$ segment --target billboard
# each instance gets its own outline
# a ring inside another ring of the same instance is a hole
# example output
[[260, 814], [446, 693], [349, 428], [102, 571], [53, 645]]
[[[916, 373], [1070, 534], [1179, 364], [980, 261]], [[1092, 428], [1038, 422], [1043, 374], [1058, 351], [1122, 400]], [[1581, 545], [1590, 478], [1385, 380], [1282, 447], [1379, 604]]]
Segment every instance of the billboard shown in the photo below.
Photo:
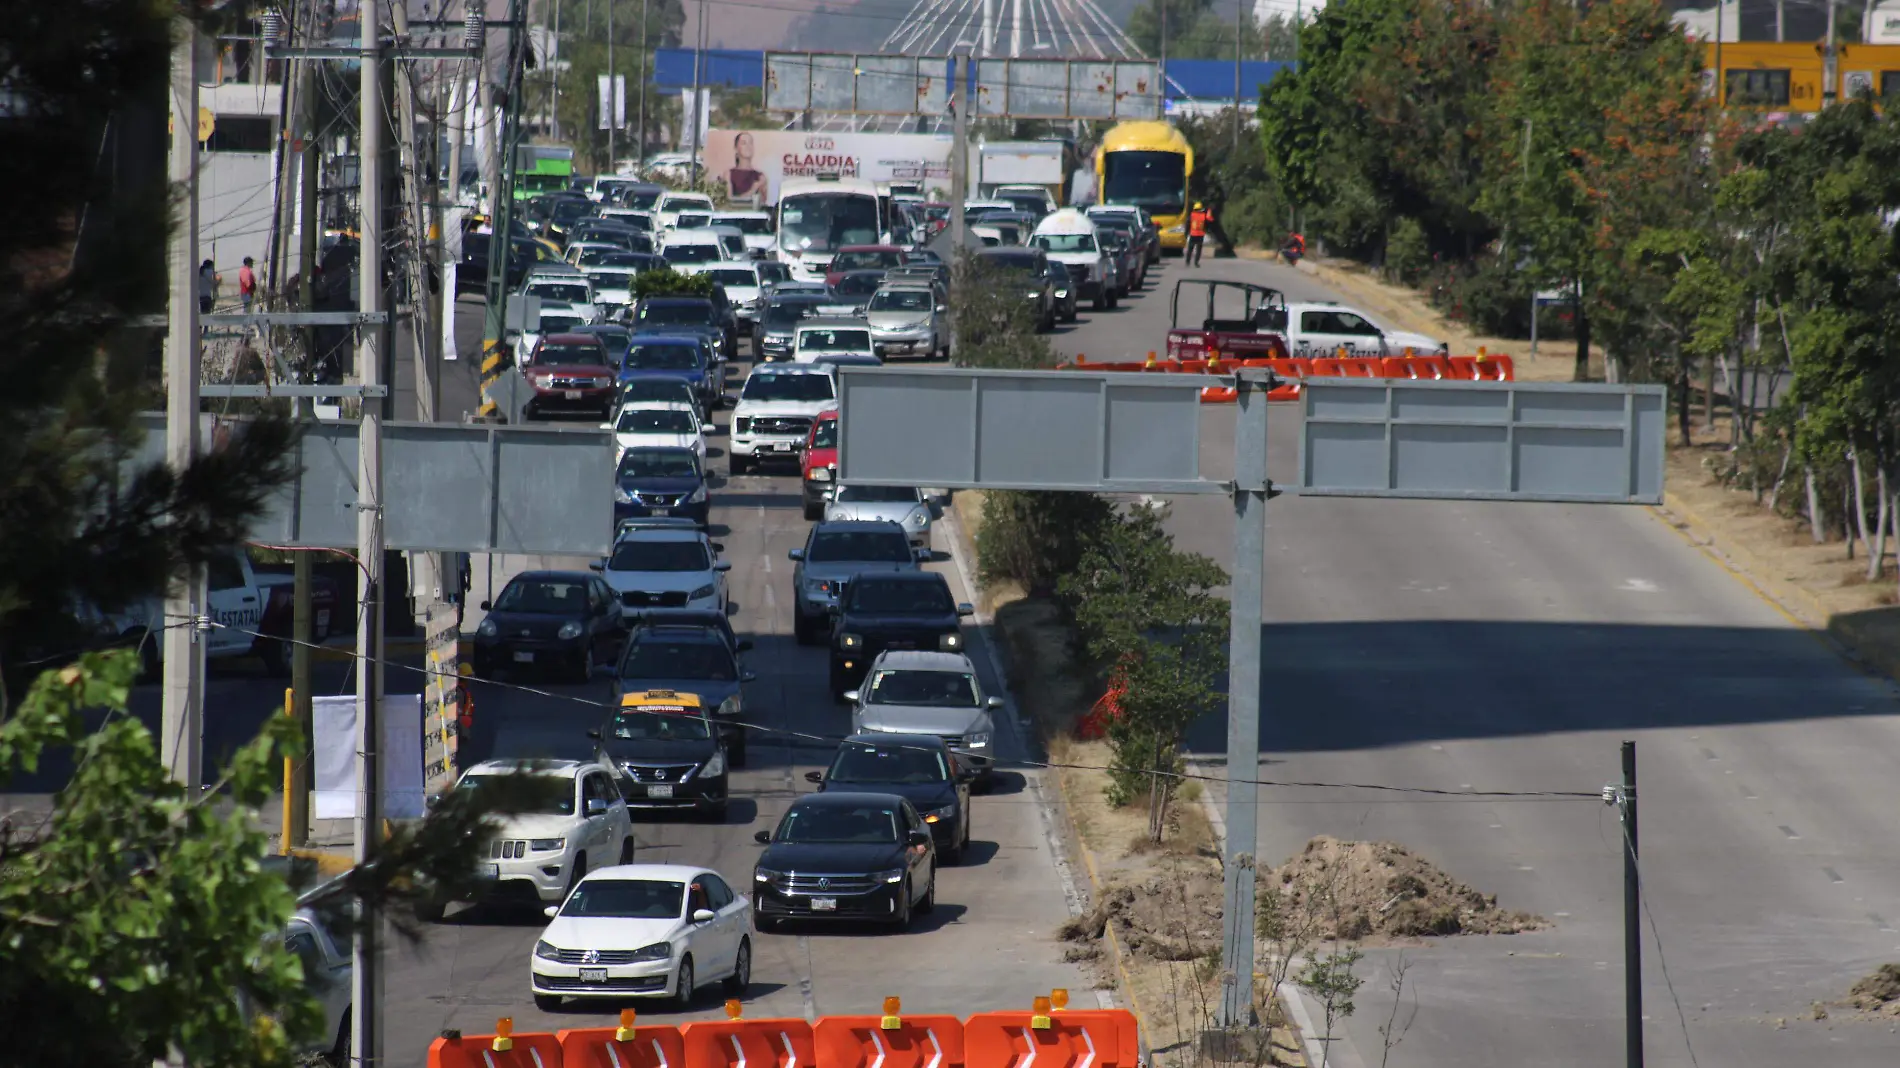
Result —
[[775, 204], [784, 180], [828, 174], [879, 181], [919, 181], [948, 195], [952, 139], [947, 135], [863, 133], [821, 133], [806, 131], [712, 129], [706, 137], [704, 159], [710, 174], [726, 184], [729, 195], [736, 200], [761, 195], [764, 203]]

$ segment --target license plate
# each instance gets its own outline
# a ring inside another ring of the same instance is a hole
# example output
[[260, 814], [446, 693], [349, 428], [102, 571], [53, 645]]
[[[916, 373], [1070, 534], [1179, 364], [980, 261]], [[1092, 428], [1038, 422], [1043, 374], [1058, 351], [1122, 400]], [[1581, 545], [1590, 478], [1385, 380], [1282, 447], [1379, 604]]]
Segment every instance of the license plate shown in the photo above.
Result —
[[837, 899], [833, 898], [811, 898], [811, 909], [814, 911], [835, 911], [837, 907]]
[[607, 979], [607, 968], [582, 968], [579, 972], [580, 981], [594, 983], [604, 983]]
[[671, 785], [651, 785], [647, 787], [647, 796], [654, 798], [672, 798], [674, 795], [674, 787]]
[[491, 864], [482, 865], [482, 873], [486, 878], [493, 879], [498, 879], [499, 875], [499, 864]]
[[531, 651], [518, 651], [513, 654], [513, 659], [517, 662], [533, 662], [535, 654]]
[[796, 444], [789, 442], [778, 442], [776, 443], [771, 443], [769, 447], [774, 451], [783, 452], [790, 452], [795, 450]]
[[581, 398], [582, 392], [578, 390], [567, 390], [565, 393], [565, 398], [569, 400], [577, 400]]

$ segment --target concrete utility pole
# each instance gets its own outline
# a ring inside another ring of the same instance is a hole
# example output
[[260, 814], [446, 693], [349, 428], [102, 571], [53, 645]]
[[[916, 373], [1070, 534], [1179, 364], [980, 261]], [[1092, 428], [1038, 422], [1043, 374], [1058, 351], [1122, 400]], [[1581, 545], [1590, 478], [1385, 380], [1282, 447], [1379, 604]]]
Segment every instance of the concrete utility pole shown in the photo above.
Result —
[[[384, 537], [382, 506], [382, 455], [383, 404], [366, 390], [361, 402], [357, 515], [360, 572], [356, 678], [357, 707], [356, 774], [358, 801], [354, 822], [354, 861], [360, 867], [373, 861], [381, 844], [380, 713], [383, 615]], [[359, 139], [359, 311], [372, 314], [383, 310], [383, 135], [386, 122], [383, 98], [381, 32], [373, 4], [363, 9]], [[353, 946], [351, 1062], [360, 1068], [382, 1068], [381, 1042], [382, 978], [380, 967], [381, 914], [372, 903], [364, 902]], [[368, 324], [358, 328], [357, 369], [362, 386], [382, 385], [381, 329]]]
[[548, 107], [550, 137], [557, 142], [561, 139], [558, 115], [558, 63], [561, 35], [561, 0], [555, 0], [552, 38], [545, 58], [548, 68], [548, 84], [549, 88]]
[[1234, 150], [1238, 152], [1241, 134], [1241, 104], [1243, 43], [1245, 15], [1247, 8], [1246, 0], [1236, 0], [1236, 38], [1234, 76], [1234, 110], [1233, 143]]
[[[168, 165], [170, 182], [181, 198], [175, 226], [168, 240], [169, 297], [166, 348], [167, 404], [166, 459], [175, 472], [183, 472], [196, 460], [199, 441], [199, 386], [201, 351], [198, 293], [198, 128], [199, 96], [196, 69], [197, 26], [189, 20], [179, 19], [171, 61], [172, 125]], [[190, 567], [165, 599], [161, 631], [146, 638], [159, 641], [163, 663], [161, 756], [171, 776], [195, 791], [202, 782], [202, 705], [204, 678], [203, 646], [192, 621], [206, 609], [204, 568]]]
[[[437, 332], [432, 329], [432, 317], [425, 313], [429, 303], [428, 265], [423, 253], [429, 242], [427, 227], [428, 214], [422, 179], [424, 164], [417, 142], [416, 103], [418, 92], [411, 59], [394, 59], [398, 123], [397, 146], [410, 245], [407, 269], [415, 370], [417, 420], [434, 422], [439, 404], [439, 380], [436, 347]], [[406, 2], [390, 4], [395, 39], [403, 45], [409, 41], [409, 22]]]
[[607, 90], [599, 106], [604, 115], [608, 131], [608, 151], [607, 170], [609, 174], [616, 173], [617, 130], [619, 123], [619, 116], [615, 105], [620, 97], [617, 91], [614, 45], [615, 41], [614, 13], [615, 3], [609, 2], [607, 6]]
[[[321, 161], [317, 132], [316, 62], [306, 59], [297, 61], [300, 82], [298, 128], [302, 144], [297, 200], [299, 309], [308, 313], [313, 297], [313, 276], [316, 265], [318, 177]], [[313, 563], [310, 552], [293, 553], [293, 643], [291, 647], [291, 711], [307, 744], [312, 738], [312, 644], [314, 640]], [[305, 844], [309, 836], [311, 773], [309, 756], [292, 764], [287, 786], [286, 824], [281, 833], [284, 844], [293, 846]], [[315, 372], [315, 328], [304, 326], [302, 332], [306, 377]], [[310, 415], [311, 401], [300, 397], [292, 402], [300, 419]], [[301, 38], [312, 41], [316, 24], [313, 5]]]
[[697, 22], [696, 46], [694, 60], [694, 78], [692, 92], [690, 153], [689, 158], [689, 171], [691, 185], [696, 186], [701, 176], [700, 162], [700, 131], [705, 118], [703, 114], [702, 86], [704, 55], [708, 38], [706, 23], [704, 0], [699, 0]]
[[649, 37], [649, 0], [642, 0], [641, 27], [639, 109], [636, 153], [639, 166], [643, 169], [646, 161], [647, 133], [647, 84], [651, 80], [649, 66], [651, 54], [648, 49]]
[[[513, 180], [516, 169], [520, 131], [519, 87], [524, 80], [525, 38], [522, 29], [526, 5], [524, 0], [512, 0], [510, 16], [509, 46], [500, 99], [506, 103], [498, 128], [490, 127], [495, 156], [495, 179], [491, 187], [491, 230], [486, 299], [482, 374], [486, 376], [511, 360], [505, 343], [507, 266], [513, 257]], [[485, 397], [484, 411], [493, 411]]]
[[1826, 10], [1826, 27], [1824, 57], [1824, 82], [1822, 95], [1824, 108], [1832, 105], [1838, 101], [1838, 58], [1839, 54], [1837, 30], [1837, 14], [1838, 0], [1828, 0]]

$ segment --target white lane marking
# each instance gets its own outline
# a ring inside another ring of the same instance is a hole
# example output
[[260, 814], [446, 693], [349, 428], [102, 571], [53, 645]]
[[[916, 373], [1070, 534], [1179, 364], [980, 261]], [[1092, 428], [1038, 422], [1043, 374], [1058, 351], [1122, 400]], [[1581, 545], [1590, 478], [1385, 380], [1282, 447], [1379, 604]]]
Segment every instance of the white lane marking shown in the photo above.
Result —
[[767, 585], [763, 587], [763, 595], [768, 608], [775, 609], [777, 604], [776, 597], [773, 586]]
[[1654, 581], [1638, 578], [1630, 578], [1616, 588], [1620, 591], [1628, 592], [1651, 593], [1660, 592], [1660, 588]]
[[760, 559], [761, 569], [765, 574], [770, 574], [772, 570], [772, 556], [768, 553], [762, 553]]

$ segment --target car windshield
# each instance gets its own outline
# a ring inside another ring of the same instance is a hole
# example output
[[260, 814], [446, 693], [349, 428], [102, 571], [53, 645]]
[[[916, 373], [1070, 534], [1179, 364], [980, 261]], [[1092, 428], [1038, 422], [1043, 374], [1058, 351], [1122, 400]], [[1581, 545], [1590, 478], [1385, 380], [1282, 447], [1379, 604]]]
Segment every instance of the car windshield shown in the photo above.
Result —
[[1135, 206], [1163, 216], [1179, 214], [1184, 208], [1188, 157], [1182, 153], [1150, 150], [1131, 150], [1106, 153], [1103, 159], [1104, 175], [1099, 197], [1103, 203]]
[[837, 444], [838, 426], [838, 421], [834, 419], [826, 419], [815, 424], [811, 445], [815, 448], [835, 448]]
[[[914, 559], [907, 537], [899, 530], [844, 530], [820, 532], [814, 536], [807, 553], [807, 561], [814, 563], [855, 562], [882, 562], [907, 563]], [[834, 422], [824, 425], [837, 426]]]
[[529, 286], [527, 292], [540, 297], [545, 300], [553, 300], [571, 303], [589, 303], [593, 300], [590, 286], [579, 283], [565, 283], [539, 282]]
[[[538, 776], [546, 782], [538, 782], [530, 797], [522, 799], [530, 805], [521, 814], [573, 816], [575, 812], [575, 801], [572, 781], [551, 776]], [[463, 775], [456, 788], [475, 793], [498, 784], [511, 776], [499, 774], [472, 774]]]
[[587, 585], [579, 580], [536, 579], [518, 579], [508, 584], [493, 604], [496, 611], [581, 616], [588, 602]]
[[806, 374], [755, 374], [747, 379], [741, 395], [743, 400], [809, 402], [830, 400], [834, 398], [832, 379], [827, 375], [814, 373]]
[[871, 311], [914, 311], [921, 312], [930, 311], [933, 306], [932, 294], [923, 290], [909, 289], [881, 290], [874, 295], [868, 306]]
[[1032, 239], [1036, 246], [1050, 252], [1062, 253], [1095, 252], [1097, 248], [1093, 234], [1037, 234]]
[[860, 579], [850, 583], [851, 607], [854, 611], [876, 613], [917, 613], [948, 614], [955, 608], [946, 589], [937, 583], [880, 581], [873, 579]]
[[941, 751], [916, 744], [894, 743], [872, 744], [845, 742], [825, 778], [855, 783], [918, 784], [948, 781], [951, 776]]
[[801, 351], [862, 351], [870, 348], [869, 331], [852, 329], [809, 329], [799, 332], [797, 348]]
[[625, 368], [636, 370], [697, 370], [700, 365], [698, 350], [693, 346], [675, 344], [669, 345], [635, 344], [629, 351], [625, 360]]
[[903, 258], [901, 254], [894, 250], [853, 250], [838, 253], [832, 263], [832, 270], [843, 271], [871, 268], [881, 269], [899, 266]]
[[630, 642], [620, 676], [627, 678], [676, 679], [727, 682], [737, 681], [737, 672], [731, 655], [723, 646], [712, 641], [684, 641], [659, 638], [648, 638]]
[[671, 540], [665, 541], [636, 539], [624, 541], [615, 546], [607, 570], [630, 572], [702, 572], [710, 569], [711, 561], [705, 545], [697, 541]]
[[622, 478], [640, 478], [691, 479], [700, 474], [695, 452], [682, 448], [663, 449], [630, 449], [620, 459], [617, 475]]
[[676, 409], [653, 409], [627, 408], [619, 413], [615, 427], [616, 433], [644, 434], [694, 434], [698, 429], [692, 412]]
[[1026, 193], [1021, 194], [1003, 193], [999, 197], [1008, 201], [1020, 211], [1033, 215], [1041, 215], [1046, 211], [1047, 203], [1041, 197]]
[[[584, 267], [596, 266], [615, 257], [630, 256], [631, 253], [616, 246], [604, 246], [584, 249], [578, 254], [577, 261], [578, 265]], [[597, 272], [591, 276], [597, 280], [601, 277]]]
[[874, 293], [886, 281], [883, 272], [850, 273], [841, 278], [833, 290], [836, 294], [842, 296], [862, 296]]
[[622, 327], [616, 326], [602, 326], [598, 325], [588, 328], [585, 332], [601, 339], [609, 348], [623, 351], [631, 343], [632, 335], [630, 331]]
[[592, 273], [597, 290], [628, 290], [639, 272], [629, 265], [612, 267], [604, 269], [596, 267]]
[[645, 741], [710, 741], [711, 733], [706, 719], [695, 711], [657, 711], [642, 709], [623, 709], [616, 714], [610, 734], [614, 739]]
[[669, 402], [694, 403], [693, 389], [690, 383], [678, 378], [657, 376], [649, 377], [632, 378], [624, 384], [620, 396], [621, 402]]
[[682, 213], [677, 216], [676, 229], [698, 229], [706, 227], [710, 220], [710, 215], [703, 213]]
[[901, 840], [899, 830], [904, 821], [901, 812], [894, 806], [872, 804], [859, 805], [811, 804], [792, 808], [782, 819], [775, 837], [779, 842], [821, 844], [894, 844]]
[[868, 689], [870, 704], [949, 707], [976, 707], [978, 703], [974, 677], [966, 672], [923, 670], [881, 670], [875, 673]]
[[705, 324], [712, 321], [713, 311], [711, 303], [685, 302], [686, 303], [649, 304], [642, 306], [638, 315], [638, 321], [643, 324]]
[[581, 317], [576, 315], [560, 313], [545, 313], [540, 316], [538, 332], [543, 335], [569, 332], [581, 325], [585, 325]]
[[718, 225], [732, 226], [744, 234], [751, 235], [769, 235], [772, 231], [771, 220], [767, 218], [741, 217], [728, 217], [718, 217], [713, 221]]
[[536, 351], [533, 360], [534, 365], [554, 365], [573, 366], [577, 365], [606, 366], [606, 357], [601, 345], [585, 344], [545, 344]]
[[586, 918], [677, 919], [683, 914], [686, 886], [679, 882], [648, 880], [602, 879], [585, 880], [574, 890], [560, 910], [561, 916]]
[[760, 284], [754, 271], [732, 268], [710, 270], [703, 273], [719, 285], [731, 287], [756, 287]]
[[682, 245], [667, 245], [663, 250], [663, 256], [670, 263], [698, 263], [715, 261], [722, 258], [723, 251], [715, 244], [684, 244]]
[[871, 503], [901, 503], [914, 505], [921, 502], [920, 493], [916, 488], [883, 486], [845, 486], [839, 488], [835, 499], [842, 502]]
[[826, 251], [844, 245], [877, 241], [879, 225], [879, 207], [876, 198], [861, 194], [820, 192], [799, 195], [781, 200], [780, 208], [780, 228], [783, 234], [782, 245], [793, 250]]
[[661, 211], [674, 213], [693, 210], [710, 213], [714, 207], [712, 201], [706, 196], [694, 194], [668, 194], [660, 205]]
[[992, 268], [1009, 271], [1035, 272], [1038, 268], [1038, 257], [1031, 253], [1009, 252], [1007, 253], [983, 253], [980, 258]]
[[788, 325], [811, 316], [818, 302], [807, 300], [772, 302], [767, 307], [764, 320], [768, 325]]

